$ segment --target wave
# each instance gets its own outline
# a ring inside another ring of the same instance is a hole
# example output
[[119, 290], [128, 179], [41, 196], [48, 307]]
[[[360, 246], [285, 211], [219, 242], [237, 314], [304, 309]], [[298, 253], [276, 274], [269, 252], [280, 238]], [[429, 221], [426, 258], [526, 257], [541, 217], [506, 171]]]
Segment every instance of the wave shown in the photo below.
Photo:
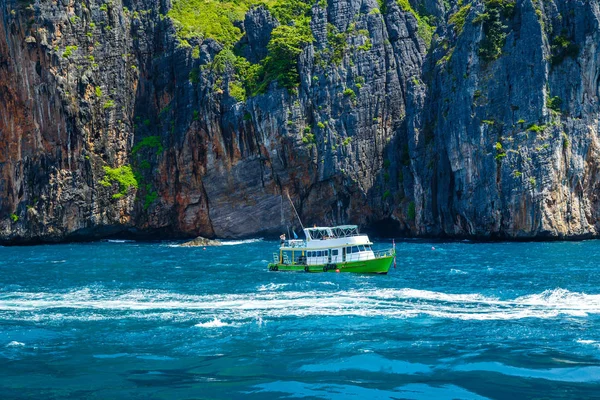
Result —
[[469, 273], [458, 269], [451, 269], [450, 272], [452, 274], [454, 274], [465, 275]]
[[279, 395], [284, 394], [283, 398], [318, 398], [341, 399], [353, 398], [378, 399], [397, 399], [416, 400], [425, 398], [436, 399], [446, 398], [472, 400], [488, 400], [488, 398], [476, 394], [460, 387], [448, 384], [436, 386], [419, 383], [413, 383], [390, 389], [364, 387], [353, 383], [340, 384], [328, 382], [324, 383], [309, 383], [287, 380], [289, 381], [273, 381], [256, 385], [246, 394], [263, 394], [263, 397], [271, 397], [265, 395], [272, 393]]
[[12, 341], [5, 346], [7, 347], [23, 347], [25, 344], [21, 342], [16, 341]]
[[104, 239], [103, 242], [112, 243], [135, 243], [135, 240], [117, 239]]
[[[232, 323], [292, 317], [337, 316], [350, 316], [396, 318], [414, 318], [426, 316], [436, 318], [466, 320], [515, 320], [527, 318], [546, 319], [564, 317], [583, 317], [600, 314], [600, 295], [593, 295], [560, 289], [548, 290], [541, 293], [518, 297], [513, 299], [501, 299], [477, 293], [465, 294], [456, 294], [414, 289], [367, 289], [336, 291], [319, 290], [303, 291], [284, 291], [280, 285], [274, 284], [259, 288], [255, 293], [231, 294], [189, 295], [153, 290], [109, 291], [86, 288], [63, 293], [52, 293], [10, 292], [0, 293], [0, 319], [30, 320], [34, 321], [84, 319], [89, 321], [122, 318], [141, 318], [185, 321], [212, 318], [216, 315]], [[217, 324], [214, 319], [202, 324]]]
[[221, 244], [227, 246], [239, 245], [244, 244], [249, 244], [253, 243], [262, 242], [264, 238], [257, 238], [253, 239], [239, 240], [225, 241], [221, 241]]
[[284, 288], [290, 284], [286, 283], [276, 284], [274, 283], [270, 283], [266, 285], [261, 285], [256, 289], [261, 292], [264, 291], [275, 291]]
[[236, 327], [240, 325], [236, 324], [224, 322], [219, 319], [215, 317], [213, 317], [215, 318], [211, 321], [196, 324], [195, 327], [208, 328], [232, 327]]
[[585, 345], [589, 345], [596, 348], [600, 348], [600, 342], [593, 340], [578, 339], [576, 342], [577, 343]]

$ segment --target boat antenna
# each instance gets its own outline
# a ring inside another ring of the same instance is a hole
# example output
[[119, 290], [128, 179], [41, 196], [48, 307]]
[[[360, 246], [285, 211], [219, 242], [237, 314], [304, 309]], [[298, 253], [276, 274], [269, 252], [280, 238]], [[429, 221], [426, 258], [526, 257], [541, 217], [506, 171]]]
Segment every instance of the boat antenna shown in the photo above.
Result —
[[299, 215], [292, 201], [288, 191], [286, 189], [286, 192], [285, 192], [292, 207], [298, 219], [301, 226], [302, 230], [304, 230], [304, 227], [301, 220]]

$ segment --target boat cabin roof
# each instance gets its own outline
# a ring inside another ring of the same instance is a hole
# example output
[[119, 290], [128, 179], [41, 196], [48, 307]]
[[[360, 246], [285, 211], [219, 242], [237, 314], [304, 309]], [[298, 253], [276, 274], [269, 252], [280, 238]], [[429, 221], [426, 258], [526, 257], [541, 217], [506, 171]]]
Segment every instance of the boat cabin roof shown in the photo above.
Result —
[[342, 225], [334, 227], [321, 227], [305, 228], [304, 230], [307, 240], [311, 240], [332, 239], [348, 237], [354, 236], [358, 236], [359, 234], [357, 225]]

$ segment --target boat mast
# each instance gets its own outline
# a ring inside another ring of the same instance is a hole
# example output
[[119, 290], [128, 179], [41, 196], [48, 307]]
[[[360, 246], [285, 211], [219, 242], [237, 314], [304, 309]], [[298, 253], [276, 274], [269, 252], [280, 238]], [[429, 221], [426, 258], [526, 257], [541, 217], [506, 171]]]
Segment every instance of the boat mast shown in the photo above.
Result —
[[291, 205], [297, 217], [303, 231], [304, 231], [304, 227], [299, 215], [292, 201], [288, 191], [286, 189], [286, 194]]
[[280, 224], [283, 225], [285, 224], [287, 229], [288, 238], [290, 238], [289, 225], [290, 224], [287, 224], [284, 218], [283, 203], [283, 195], [281, 198], [281, 204], [280, 209], [281, 217]]

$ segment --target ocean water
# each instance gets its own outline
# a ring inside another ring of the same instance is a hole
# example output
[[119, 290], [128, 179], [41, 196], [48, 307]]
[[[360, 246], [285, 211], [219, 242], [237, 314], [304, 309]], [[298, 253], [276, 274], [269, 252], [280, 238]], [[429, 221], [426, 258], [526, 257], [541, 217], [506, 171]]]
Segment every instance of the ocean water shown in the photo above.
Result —
[[268, 272], [266, 266], [278, 242], [258, 240], [229, 242], [223, 247], [184, 248], [173, 242], [147, 243], [112, 241], [94, 243], [0, 248], [0, 399], [278, 399], [282, 398], [369, 399], [497, 399], [600, 398], [600, 241], [560, 243], [490, 243], [405, 241], [397, 244], [397, 268], [386, 275], [319, 274]]

